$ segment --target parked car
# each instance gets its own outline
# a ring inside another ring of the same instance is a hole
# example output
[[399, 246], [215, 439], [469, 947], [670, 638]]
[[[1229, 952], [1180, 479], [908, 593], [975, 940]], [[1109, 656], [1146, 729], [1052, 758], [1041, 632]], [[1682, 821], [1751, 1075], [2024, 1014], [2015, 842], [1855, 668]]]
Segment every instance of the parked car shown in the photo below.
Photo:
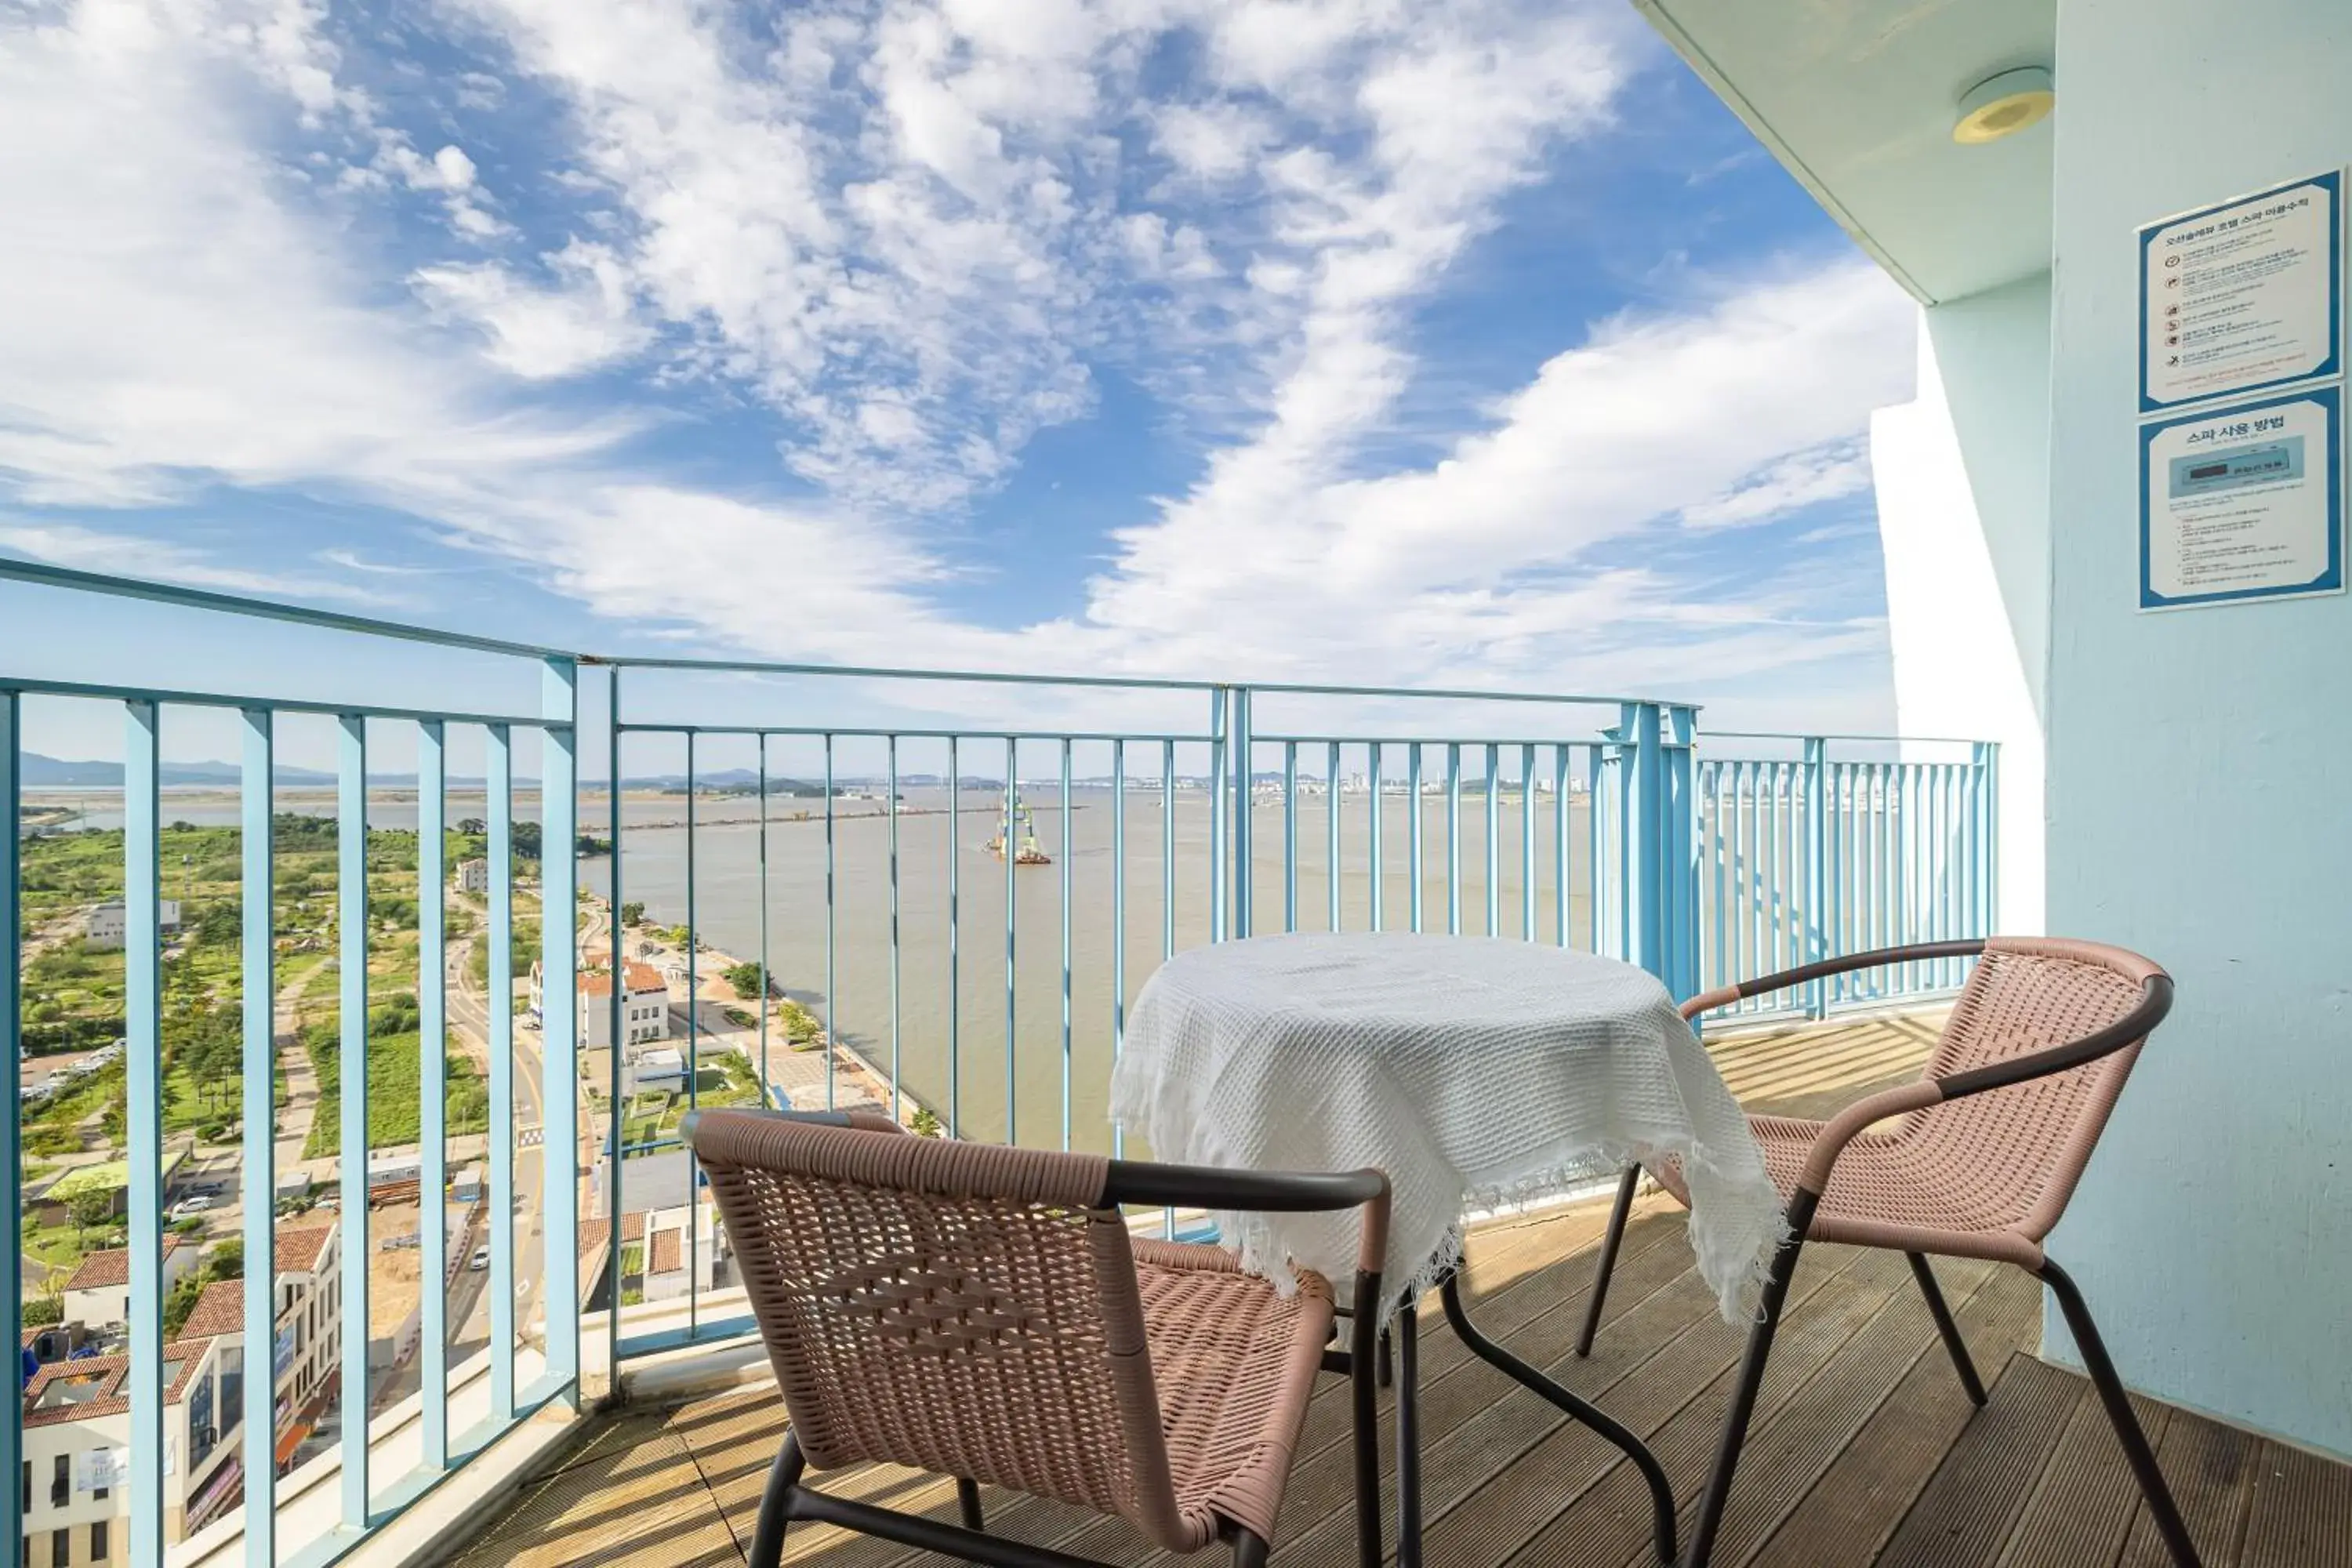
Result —
[[206, 1212], [214, 1206], [214, 1198], [202, 1193], [184, 1199], [173, 1205], [169, 1212], [170, 1217], [174, 1220], [188, 1218]]
[[482, 1271], [488, 1268], [490, 1261], [490, 1248], [487, 1245], [476, 1247], [470, 1258], [467, 1266], [468, 1271]]

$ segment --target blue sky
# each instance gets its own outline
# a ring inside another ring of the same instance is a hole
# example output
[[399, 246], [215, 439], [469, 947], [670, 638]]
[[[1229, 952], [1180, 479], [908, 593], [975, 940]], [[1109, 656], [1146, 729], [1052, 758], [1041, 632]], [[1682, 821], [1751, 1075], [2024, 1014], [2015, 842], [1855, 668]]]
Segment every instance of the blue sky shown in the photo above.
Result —
[[[1865, 442], [1870, 411], [1911, 395], [1915, 313], [1623, 5], [1462, 0], [886, 0], [756, 7], [666, 0], [424, 0], [394, 8], [270, 0], [55, 0], [0, 16], [0, 202], [14, 232], [0, 279], [0, 552], [593, 649], [1160, 675], [1661, 691], [1746, 724], [1883, 727], [1892, 713]], [[5, 593], [12, 658], [373, 690], [404, 680], [369, 654]], [[33, 744], [78, 755], [113, 750], [115, 719], [46, 706]], [[182, 742], [194, 755], [227, 750], [201, 723]]]

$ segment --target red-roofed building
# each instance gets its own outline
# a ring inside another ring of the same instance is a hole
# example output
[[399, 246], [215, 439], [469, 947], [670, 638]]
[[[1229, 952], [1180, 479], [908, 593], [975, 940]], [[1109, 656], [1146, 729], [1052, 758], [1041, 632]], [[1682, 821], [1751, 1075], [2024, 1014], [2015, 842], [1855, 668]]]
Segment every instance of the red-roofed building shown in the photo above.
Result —
[[[625, 990], [623, 999], [624, 1045], [631, 1047], [667, 1038], [670, 1033], [670, 999], [667, 983], [658, 969], [633, 960], [624, 960], [623, 970]], [[607, 967], [584, 968], [578, 980], [582, 1048], [593, 1051], [608, 1048], [612, 1037], [612, 976]], [[540, 966], [533, 964], [530, 976], [530, 1007], [535, 1016], [543, 1011], [543, 983]]]
[[[334, 1393], [340, 1345], [340, 1233], [321, 1223], [276, 1232], [271, 1260], [275, 1319], [269, 1350], [248, 1356], [244, 1328], [244, 1281], [215, 1280], [203, 1287], [173, 1343], [166, 1346], [166, 1541], [175, 1543], [240, 1503], [244, 1492], [238, 1438], [247, 1410], [247, 1367], [274, 1369], [275, 1400], [257, 1384], [252, 1398], [268, 1402], [281, 1452], [292, 1456], [322, 1399]], [[25, 1453], [30, 1481], [26, 1526], [30, 1563], [61, 1562], [76, 1567], [127, 1562], [130, 1459], [128, 1357], [109, 1355], [44, 1365], [24, 1390]], [[128, 1255], [119, 1251], [87, 1258], [68, 1288], [68, 1300], [109, 1301], [128, 1295]], [[167, 1275], [176, 1282], [194, 1268], [200, 1248], [169, 1237]]]
[[[127, 1249], [109, 1249], [87, 1254], [65, 1286], [62, 1297], [62, 1320], [95, 1331], [127, 1324], [130, 1281], [130, 1255]], [[163, 1290], [166, 1294], [194, 1268], [199, 1248], [167, 1232], [163, 1240]]]

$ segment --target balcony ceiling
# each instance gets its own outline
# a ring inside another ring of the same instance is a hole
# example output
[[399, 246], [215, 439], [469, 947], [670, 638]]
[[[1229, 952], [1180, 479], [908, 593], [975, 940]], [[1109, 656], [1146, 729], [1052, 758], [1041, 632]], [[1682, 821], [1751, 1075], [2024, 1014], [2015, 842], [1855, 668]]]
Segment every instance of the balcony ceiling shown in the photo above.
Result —
[[2000, 69], [2053, 64], [2055, 0], [1633, 0], [1637, 7], [1853, 238], [1916, 296], [1931, 304], [1965, 297], [2042, 271], [2050, 258], [2053, 120], [1989, 145], [1961, 146], [1950, 138], [1958, 100], [1967, 89]]

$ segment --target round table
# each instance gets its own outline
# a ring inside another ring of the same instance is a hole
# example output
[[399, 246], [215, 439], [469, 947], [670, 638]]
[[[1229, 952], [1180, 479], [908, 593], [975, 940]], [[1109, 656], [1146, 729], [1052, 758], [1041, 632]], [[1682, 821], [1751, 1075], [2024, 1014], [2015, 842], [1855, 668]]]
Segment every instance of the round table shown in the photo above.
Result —
[[[1465, 1213], [1580, 1189], [1637, 1163], [1679, 1163], [1693, 1201], [1689, 1234], [1700, 1271], [1730, 1321], [1749, 1315], [1782, 1233], [1780, 1204], [1743, 1114], [1663, 984], [1642, 969], [1592, 954], [1516, 940], [1388, 932], [1265, 936], [1221, 943], [1175, 955], [1147, 984], [1130, 1017], [1112, 1081], [1112, 1119], [1163, 1161], [1260, 1170], [1384, 1170], [1394, 1204], [1383, 1277], [1399, 1293], [1353, 1309], [1392, 1314], [1399, 1366], [1401, 1565], [1418, 1563], [1419, 1506], [1414, 1301], [1434, 1289], [1465, 1345], [1625, 1450], [1650, 1481], [1662, 1551], [1671, 1553], [1675, 1504], [1661, 1467], [1635, 1435], [1479, 1332], [1464, 1311], [1456, 1276]], [[1352, 1215], [1218, 1215], [1221, 1235], [1247, 1268], [1286, 1288], [1295, 1268], [1348, 1281], [1358, 1247]]]

